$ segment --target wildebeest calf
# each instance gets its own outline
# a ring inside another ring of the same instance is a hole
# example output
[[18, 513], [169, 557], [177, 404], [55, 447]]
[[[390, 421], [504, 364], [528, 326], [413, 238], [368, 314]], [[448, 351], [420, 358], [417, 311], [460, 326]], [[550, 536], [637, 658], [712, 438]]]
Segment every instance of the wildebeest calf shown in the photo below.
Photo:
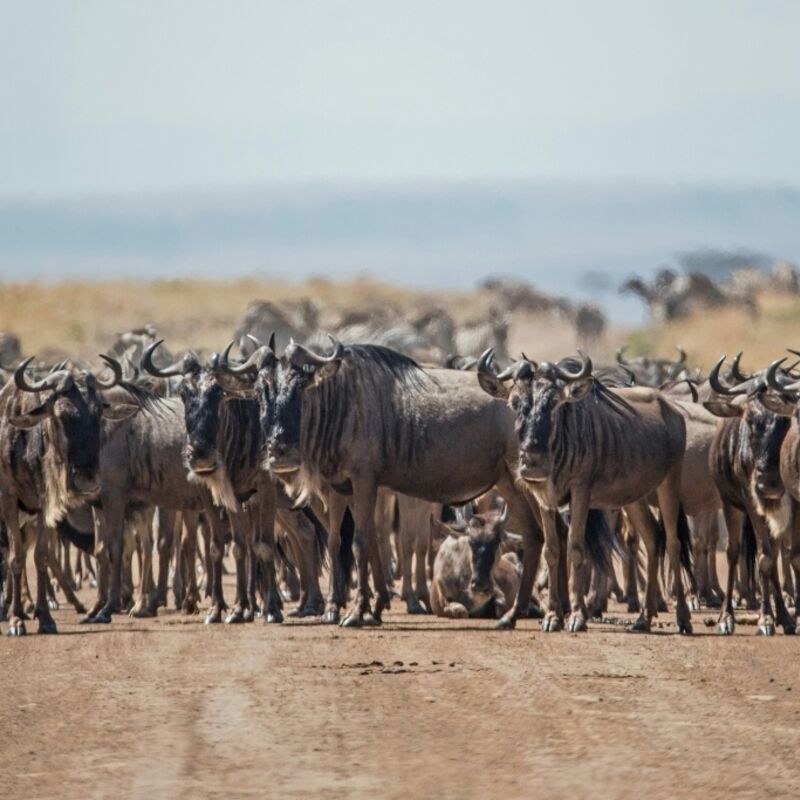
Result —
[[466, 524], [450, 527], [431, 516], [432, 530], [447, 536], [437, 554], [434, 564], [431, 591], [431, 609], [435, 615], [456, 618], [501, 618], [513, 604], [518, 590], [522, 569], [518, 559], [514, 553], [503, 553], [503, 544], [509, 535], [505, 530], [506, 512], [489, 511], [485, 514], [472, 516]]

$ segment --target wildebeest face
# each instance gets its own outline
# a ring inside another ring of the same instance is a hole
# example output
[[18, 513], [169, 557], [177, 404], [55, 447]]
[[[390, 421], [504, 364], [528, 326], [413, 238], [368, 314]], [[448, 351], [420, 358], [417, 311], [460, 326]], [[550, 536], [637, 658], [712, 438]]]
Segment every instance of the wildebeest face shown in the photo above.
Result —
[[268, 460], [268, 468], [275, 473], [296, 472], [301, 467], [300, 444], [300, 437], [303, 413], [303, 401], [305, 392], [313, 382], [314, 376], [312, 371], [290, 364], [281, 363], [278, 367], [272, 392], [272, 402], [269, 409], [262, 408], [262, 426], [266, 425], [265, 433], [267, 442]]
[[186, 431], [185, 453], [188, 466], [195, 474], [211, 474], [219, 468], [219, 457], [217, 447], [217, 437], [222, 403], [226, 401], [224, 392], [211, 370], [204, 370], [197, 374], [185, 376], [181, 382], [179, 391], [183, 402]]
[[492, 572], [501, 554], [501, 547], [504, 537], [504, 527], [497, 514], [491, 518], [481, 515], [471, 517], [467, 527], [472, 558], [472, 572], [470, 582], [470, 591], [476, 595], [487, 595], [492, 593]]
[[517, 414], [516, 426], [520, 442], [519, 473], [524, 480], [534, 482], [547, 479], [551, 469], [551, 441], [553, 433], [555, 414], [563, 403], [581, 401], [592, 388], [592, 377], [576, 382], [565, 382], [553, 374], [548, 363], [543, 363], [533, 378], [511, 393], [510, 404]]
[[765, 408], [753, 400], [745, 405], [744, 419], [749, 431], [749, 443], [753, 458], [752, 488], [760, 500], [778, 500], [784, 495], [784, 488], [780, 475], [780, 457], [781, 445], [790, 425], [790, 420], [786, 417], [777, 415]]
[[120, 403], [112, 406], [90, 385], [79, 385], [71, 381], [69, 388], [63, 391], [55, 391], [40, 405], [21, 414], [10, 418], [9, 422], [16, 427], [30, 428], [47, 420], [51, 421], [50, 432], [52, 446], [57, 449], [66, 468], [67, 490], [77, 494], [93, 494], [99, 489], [98, 474], [103, 418], [122, 419], [137, 412], [139, 406]]
[[759, 500], [778, 500], [784, 495], [784, 488], [780, 476], [780, 453], [783, 440], [790, 426], [789, 417], [776, 414], [764, 405], [764, 395], [760, 394], [747, 398], [740, 395], [731, 400], [715, 397], [704, 403], [705, 408], [717, 416], [724, 418], [740, 418], [746, 429], [745, 444], [749, 452], [742, 454], [751, 465], [751, 488]]

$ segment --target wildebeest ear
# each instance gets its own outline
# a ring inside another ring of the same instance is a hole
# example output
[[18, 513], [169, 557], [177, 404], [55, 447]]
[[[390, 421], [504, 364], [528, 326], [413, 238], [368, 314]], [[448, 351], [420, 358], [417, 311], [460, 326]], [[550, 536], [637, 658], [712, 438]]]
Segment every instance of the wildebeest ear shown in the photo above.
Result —
[[436, 518], [435, 516], [431, 515], [430, 518], [430, 527], [432, 536], [435, 538], [443, 539], [452, 534], [456, 533], [447, 525]]
[[341, 360], [337, 360], [316, 368], [314, 371], [314, 376], [313, 385], [317, 386], [323, 382], [333, 377], [338, 371], [341, 365]]
[[478, 371], [478, 381], [481, 388], [491, 396], [505, 400], [507, 400], [510, 392], [510, 387], [505, 384], [494, 376], [485, 372]]
[[795, 410], [796, 406], [793, 401], [781, 395], [772, 393], [760, 393], [758, 397], [759, 402], [768, 410], [777, 415], [791, 417]]
[[738, 417], [742, 415], [744, 409], [743, 405], [736, 404], [722, 400], [708, 400], [702, 404], [709, 412], [718, 417], [725, 418], [729, 418]]
[[23, 429], [31, 428], [40, 423], [52, 413], [52, 404], [47, 401], [31, 410], [26, 413], [9, 417], [9, 422], [12, 426]]
[[127, 419], [135, 414], [140, 410], [140, 406], [136, 404], [124, 403], [115, 403], [113, 404], [104, 404], [102, 412], [105, 419], [116, 421]]
[[590, 377], [580, 380], [568, 383], [564, 387], [562, 391], [562, 395], [565, 400], [569, 402], [573, 402], [580, 401], [590, 393], [593, 385], [593, 379], [590, 375]]

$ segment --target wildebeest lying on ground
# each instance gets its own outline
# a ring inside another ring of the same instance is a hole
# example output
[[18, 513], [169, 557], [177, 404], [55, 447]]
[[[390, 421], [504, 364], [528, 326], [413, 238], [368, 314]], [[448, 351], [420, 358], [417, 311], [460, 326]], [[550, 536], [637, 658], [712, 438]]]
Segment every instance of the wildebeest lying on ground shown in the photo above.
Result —
[[433, 532], [444, 538], [434, 561], [430, 600], [432, 612], [436, 615], [456, 618], [477, 617], [500, 619], [512, 605], [517, 593], [522, 570], [520, 561], [513, 552], [503, 552], [503, 544], [511, 535], [505, 529], [507, 514], [505, 508], [503, 512], [492, 510], [480, 515], [472, 515], [455, 525], [448, 525], [431, 516], [430, 523]]

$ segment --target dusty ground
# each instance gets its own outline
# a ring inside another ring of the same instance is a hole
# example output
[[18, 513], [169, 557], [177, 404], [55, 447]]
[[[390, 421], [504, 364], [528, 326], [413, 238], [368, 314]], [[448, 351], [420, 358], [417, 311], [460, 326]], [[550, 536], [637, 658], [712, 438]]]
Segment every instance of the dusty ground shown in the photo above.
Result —
[[118, 618], [109, 627], [81, 627], [72, 609], [56, 611], [59, 637], [0, 638], [0, 787], [7, 798], [138, 797], [445, 797], [788, 797], [800, 792], [800, 769], [795, 739], [800, 721], [800, 639], [779, 636], [769, 640], [754, 637], [755, 627], [741, 624], [734, 638], [721, 638], [701, 622], [713, 612], [695, 613], [697, 636], [681, 639], [668, 624], [647, 637], [628, 633], [620, 626], [594, 624], [586, 635], [542, 634], [536, 621], [525, 622], [515, 633], [495, 632], [487, 622], [455, 622], [406, 616], [397, 601], [382, 629], [352, 631], [303, 622], [209, 627], [169, 610], [153, 621]]

